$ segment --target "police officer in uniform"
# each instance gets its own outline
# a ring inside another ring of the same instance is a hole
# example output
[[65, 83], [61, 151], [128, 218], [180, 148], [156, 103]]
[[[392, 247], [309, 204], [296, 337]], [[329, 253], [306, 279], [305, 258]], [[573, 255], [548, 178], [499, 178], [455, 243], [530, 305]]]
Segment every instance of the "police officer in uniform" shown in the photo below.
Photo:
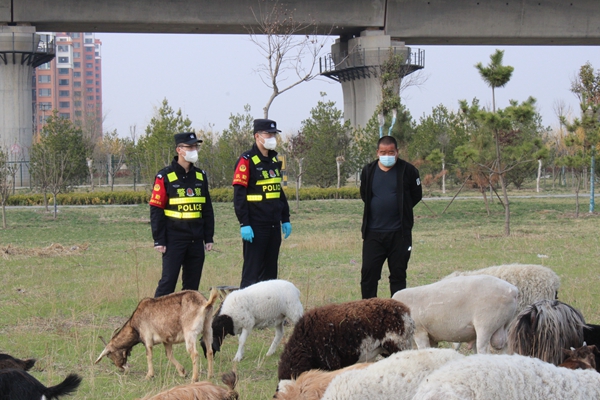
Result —
[[182, 290], [198, 290], [206, 252], [212, 250], [214, 230], [214, 214], [209, 193], [206, 173], [193, 165], [198, 159], [198, 147], [201, 142], [193, 131], [174, 135], [177, 154], [170, 165], [159, 171], [156, 176], [150, 201], [150, 214], [154, 248], [162, 254], [162, 275], [155, 293], [155, 297], [173, 293], [175, 289], [180, 270], [182, 270]]
[[277, 153], [274, 149], [277, 143], [276, 136], [279, 131], [275, 121], [267, 119], [255, 119], [254, 124], [254, 135], [255, 143], [251, 150], [244, 152], [237, 162], [233, 179], [235, 212], [240, 224], [240, 229], [243, 242], [243, 253], [244, 259], [240, 289], [258, 282], [277, 278], [279, 249], [281, 244], [281, 231], [286, 239], [290, 235], [292, 230], [290, 219], [289, 207], [285, 194], [281, 186], [282, 181], [281, 164], [277, 159]]

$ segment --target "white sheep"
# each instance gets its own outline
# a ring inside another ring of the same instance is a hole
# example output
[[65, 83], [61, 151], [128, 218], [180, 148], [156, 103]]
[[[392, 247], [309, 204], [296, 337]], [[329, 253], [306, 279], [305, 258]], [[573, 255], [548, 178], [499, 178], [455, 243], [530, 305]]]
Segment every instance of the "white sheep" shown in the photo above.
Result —
[[600, 399], [600, 375], [594, 370], [573, 370], [556, 366], [535, 358], [517, 355], [486, 355], [478, 354], [448, 363], [427, 377], [420, 385], [413, 399], [418, 400], [474, 400], [478, 399], [495, 400], [533, 400]]
[[428, 285], [400, 290], [392, 297], [408, 306], [415, 324], [414, 341], [419, 349], [436, 346], [439, 341], [456, 342], [470, 342], [476, 340], [478, 353], [487, 353], [490, 345], [498, 350], [506, 347], [508, 326], [514, 315], [517, 305], [518, 288], [503, 280], [488, 275], [477, 275], [475, 276], [462, 276], [445, 279]]
[[556, 273], [550, 269], [541, 265], [525, 264], [507, 264], [505, 265], [493, 266], [477, 270], [469, 271], [456, 271], [449, 275], [444, 279], [457, 276], [490, 275], [502, 279], [516, 286], [519, 290], [517, 310], [515, 316], [529, 305], [540, 300], [553, 300], [557, 298], [557, 293], [560, 286], [560, 279]]
[[239, 335], [239, 346], [233, 361], [238, 363], [243, 358], [245, 342], [253, 329], [262, 329], [274, 326], [276, 330], [275, 337], [266, 355], [269, 356], [275, 353], [277, 346], [283, 337], [284, 332], [283, 321], [287, 318], [294, 324], [300, 319], [303, 313], [303, 308], [300, 298], [300, 291], [290, 282], [283, 280], [269, 280], [254, 284], [243, 289], [233, 291], [225, 298], [219, 311], [212, 324], [213, 336], [212, 348], [215, 353], [219, 351], [224, 338], [228, 335]]
[[434, 371], [449, 362], [463, 358], [461, 354], [451, 349], [428, 348], [423, 350], [408, 350], [396, 353], [385, 359], [372, 364], [363, 370], [356, 370], [345, 372], [335, 377], [331, 382], [323, 395], [322, 400], [383, 400], [387, 399], [402, 400], [408, 400], [412, 399], [421, 381]]

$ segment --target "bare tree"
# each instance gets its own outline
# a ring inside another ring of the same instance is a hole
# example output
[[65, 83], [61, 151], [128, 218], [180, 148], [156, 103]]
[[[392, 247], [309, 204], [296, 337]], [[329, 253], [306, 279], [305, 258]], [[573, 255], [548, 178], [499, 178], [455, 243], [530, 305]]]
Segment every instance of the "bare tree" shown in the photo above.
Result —
[[[294, 10], [289, 10], [276, 2], [268, 9], [264, 9], [259, 5], [257, 9], [251, 9], [258, 26], [248, 28], [251, 41], [258, 46], [260, 54], [265, 58], [265, 63], [260, 65], [257, 70], [263, 83], [273, 91], [263, 109], [264, 113], [264, 118], [268, 118], [269, 109], [276, 97], [300, 84], [311, 80], [319, 75], [316, 65], [327, 40], [326, 36], [319, 36], [315, 21], [299, 21], [294, 18]], [[330, 32], [321, 32], [327, 36]]]
[[112, 192], [114, 188], [114, 180], [117, 173], [125, 163], [127, 146], [128, 139], [119, 138], [116, 130], [105, 133], [98, 146], [101, 152], [107, 160], [107, 164], [109, 183]]
[[14, 188], [15, 175], [18, 169], [18, 163], [11, 163], [9, 160], [8, 151], [6, 151], [0, 146], [0, 202], [2, 206], [2, 225], [3, 229], [7, 228], [5, 208], [9, 197]]

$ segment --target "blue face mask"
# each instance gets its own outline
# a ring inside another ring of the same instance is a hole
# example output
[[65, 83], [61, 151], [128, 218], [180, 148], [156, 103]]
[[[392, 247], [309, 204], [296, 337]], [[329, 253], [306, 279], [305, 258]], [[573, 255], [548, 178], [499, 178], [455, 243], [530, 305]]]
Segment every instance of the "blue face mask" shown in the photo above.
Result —
[[395, 165], [396, 161], [396, 156], [379, 156], [379, 161], [380, 161], [382, 165], [389, 168]]

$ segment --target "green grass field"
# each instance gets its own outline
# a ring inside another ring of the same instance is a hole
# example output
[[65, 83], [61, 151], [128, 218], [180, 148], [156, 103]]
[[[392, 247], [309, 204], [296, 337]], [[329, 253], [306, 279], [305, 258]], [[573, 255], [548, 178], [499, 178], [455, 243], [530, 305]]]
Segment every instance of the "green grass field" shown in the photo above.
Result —
[[[188, 381], [179, 377], [165, 356], [162, 346], [156, 346], [154, 354], [155, 379], [145, 380], [146, 360], [143, 345], [134, 346], [129, 362], [133, 366], [129, 374], [122, 374], [106, 358], [97, 365], [93, 364], [103, 348], [99, 335], [107, 337], [129, 317], [141, 298], [153, 295], [161, 270], [159, 254], [152, 249], [148, 206], [60, 208], [57, 220], [40, 208], [11, 208], [7, 209], [8, 229], [0, 232], [0, 350], [21, 358], [33, 357], [39, 359], [32, 373], [45, 385], [55, 385], [72, 371], [85, 378], [74, 399], [136, 399]], [[581, 310], [588, 322], [600, 323], [600, 313], [597, 306], [600, 297], [600, 247], [598, 214], [587, 214], [587, 198], [583, 198], [580, 218], [574, 218], [575, 198], [514, 198], [511, 202], [511, 237], [503, 237], [504, 212], [497, 200], [492, 206], [492, 215], [488, 217], [482, 199], [456, 200], [442, 216], [448, 200], [425, 200], [429, 209], [420, 203], [415, 209], [417, 219], [413, 233], [413, 252], [408, 271], [408, 286], [416, 286], [433, 282], [455, 270], [468, 270], [506, 263], [542, 264], [553, 269], [561, 278], [560, 299]], [[291, 202], [293, 232], [281, 247], [279, 277], [293, 282], [301, 291], [305, 309], [330, 303], [359, 299], [362, 203], [356, 200], [302, 201], [298, 211]], [[244, 360], [235, 366], [231, 361], [237, 349], [237, 338], [229, 337], [215, 359], [215, 376], [211, 381], [218, 383], [223, 372], [235, 369], [239, 376], [238, 390], [242, 399], [266, 399], [272, 397], [277, 384], [277, 365], [283, 346], [271, 357], [264, 357], [274, 335], [274, 329], [253, 332], [248, 339]], [[215, 204], [216, 219], [215, 250], [207, 255], [200, 290], [206, 295], [212, 285], [239, 285], [242, 257], [238, 225], [231, 202]], [[175, 346], [175, 357], [190, 371], [191, 362], [183, 344]], [[379, 297], [389, 297], [386, 268], [379, 290]], [[286, 338], [292, 328], [286, 327]], [[203, 372], [207, 361], [202, 359]]]

